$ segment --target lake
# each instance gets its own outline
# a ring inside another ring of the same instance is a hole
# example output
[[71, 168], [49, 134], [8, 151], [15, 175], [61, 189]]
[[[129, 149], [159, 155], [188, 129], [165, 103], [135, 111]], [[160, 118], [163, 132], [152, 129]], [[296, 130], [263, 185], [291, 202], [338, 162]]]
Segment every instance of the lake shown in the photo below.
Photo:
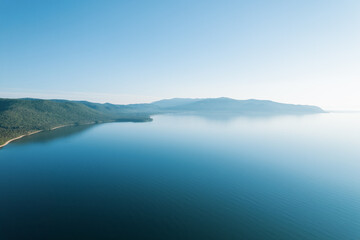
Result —
[[228, 116], [224, 117], [173, 115], [154, 116], [154, 122], [138, 123], [113, 123], [64, 128], [27, 137], [12, 143], [0, 150], [0, 240], [112, 239], [178, 239], [313, 240], [360, 240], [360, 113], [329, 113], [302, 116], [270, 116], [264, 117]]

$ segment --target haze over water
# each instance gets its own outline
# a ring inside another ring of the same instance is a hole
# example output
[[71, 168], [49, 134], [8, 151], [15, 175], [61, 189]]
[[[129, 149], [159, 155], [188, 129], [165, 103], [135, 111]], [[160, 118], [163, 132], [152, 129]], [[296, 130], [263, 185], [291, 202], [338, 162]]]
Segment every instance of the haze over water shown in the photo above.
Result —
[[19, 239], [194, 239], [340, 240], [354, 240], [360, 237], [360, 124], [360, 113], [330, 113], [302, 116], [247, 117], [243, 116], [218, 118], [178, 115], [156, 115], [153, 122], [141, 123], [113, 123], [66, 128], [27, 137], [11, 144], [0, 150], [0, 238], [8, 240]]

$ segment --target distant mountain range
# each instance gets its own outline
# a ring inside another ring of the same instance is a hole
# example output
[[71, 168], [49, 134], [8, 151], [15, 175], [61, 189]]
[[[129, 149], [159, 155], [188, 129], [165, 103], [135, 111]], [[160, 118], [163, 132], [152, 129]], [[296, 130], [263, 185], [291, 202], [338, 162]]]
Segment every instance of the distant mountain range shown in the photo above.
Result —
[[186, 99], [177, 98], [165, 100], [158, 101], [151, 104], [159, 107], [160, 109], [164, 109], [170, 111], [204, 112], [212, 112], [221, 113], [225, 112], [238, 113], [249, 114], [256, 113], [263, 114], [267, 113], [276, 114], [298, 114], [321, 113], [325, 113], [320, 107], [307, 105], [301, 105], [287, 104], [279, 103], [267, 100], [257, 100], [253, 99], [245, 100], [237, 100], [223, 97], [221, 98], [193, 99]]
[[0, 146], [11, 139], [37, 131], [49, 130], [60, 126], [89, 124], [93, 123], [117, 121], [131, 121], [135, 122], [150, 121], [150, 115], [169, 113], [188, 113], [197, 114], [209, 113], [221, 115], [230, 113], [235, 114], [305, 114], [325, 113], [323, 109], [315, 106], [286, 104], [263, 100], [238, 100], [227, 98], [213, 98], [201, 99], [179, 98], [173, 98], [150, 103], [140, 104], [118, 105], [107, 103], [103, 104], [84, 101], [54, 100], [26, 99], [0, 99]]

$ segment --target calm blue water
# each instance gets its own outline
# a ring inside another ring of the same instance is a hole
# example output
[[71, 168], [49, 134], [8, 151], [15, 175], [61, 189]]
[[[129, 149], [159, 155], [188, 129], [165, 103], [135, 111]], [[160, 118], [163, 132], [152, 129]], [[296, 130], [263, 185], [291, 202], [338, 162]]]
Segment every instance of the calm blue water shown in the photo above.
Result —
[[60, 129], [31, 136], [15, 142], [0, 150], [0, 240], [52, 239], [197, 239], [332, 240], [360, 240], [360, 114], [333, 113], [306, 116], [211, 118], [191, 116], [156, 115], [153, 122], [143, 123], [113, 123]]

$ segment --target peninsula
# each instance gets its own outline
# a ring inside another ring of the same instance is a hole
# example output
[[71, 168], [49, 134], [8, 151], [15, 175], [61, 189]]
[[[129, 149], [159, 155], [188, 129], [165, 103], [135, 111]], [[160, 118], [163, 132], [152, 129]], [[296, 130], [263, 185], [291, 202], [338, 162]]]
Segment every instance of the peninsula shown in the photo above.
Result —
[[84, 101], [54, 100], [28, 99], [0, 99], [0, 148], [15, 140], [28, 135], [47, 130], [53, 130], [64, 126], [90, 124], [110, 122], [142, 122], [151, 121], [151, 115], [170, 113], [193, 113], [191, 114], [204, 113], [223, 114], [227, 113], [246, 114], [310, 114], [322, 113], [326, 112], [317, 106], [285, 104], [266, 100], [238, 100], [226, 98], [189, 99], [183, 98], [166, 99], [150, 103], [122, 105], [118, 105], [107, 103], [103, 104]]

